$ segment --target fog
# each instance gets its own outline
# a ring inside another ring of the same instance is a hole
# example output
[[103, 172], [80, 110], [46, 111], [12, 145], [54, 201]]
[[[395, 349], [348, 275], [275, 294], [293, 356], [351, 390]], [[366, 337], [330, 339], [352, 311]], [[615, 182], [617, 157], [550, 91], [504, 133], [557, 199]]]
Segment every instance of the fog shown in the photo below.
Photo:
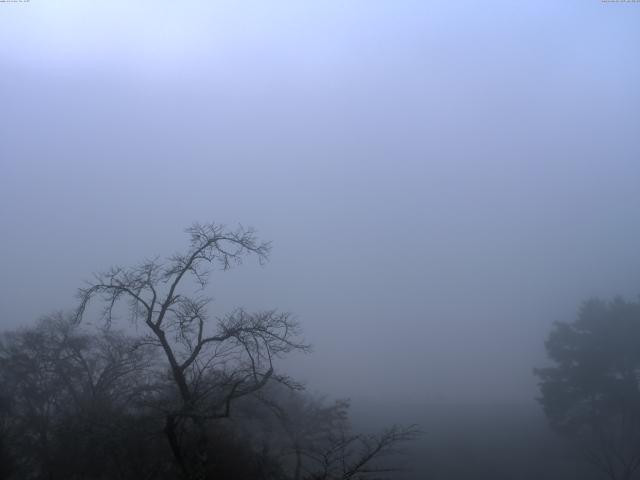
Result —
[[537, 409], [538, 387], [532, 368], [546, 365], [544, 342], [554, 321], [572, 321], [583, 299], [620, 295], [633, 299], [640, 291], [640, 88], [640, 9], [636, 4], [592, 1], [478, 2], [385, 1], [97, 2], [31, 0], [27, 3], [0, 3], [0, 214], [1, 222], [0, 329], [26, 326], [51, 311], [75, 308], [77, 290], [95, 272], [182, 250], [188, 243], [183, 230], [196, 221], [251, 226], [274, 247], [265, 266], [249, 260], [240, 268], [212, 275], [213, 312], [218, 315], [240, 306], [250, 309], [276, 308], [294, 313], [314, 351], [284, 359], [281, 367], [319, 393], [352, 399], [356, 416], [360, 407], [395, 422], [419, 422], [427, 405], [487, 406]]

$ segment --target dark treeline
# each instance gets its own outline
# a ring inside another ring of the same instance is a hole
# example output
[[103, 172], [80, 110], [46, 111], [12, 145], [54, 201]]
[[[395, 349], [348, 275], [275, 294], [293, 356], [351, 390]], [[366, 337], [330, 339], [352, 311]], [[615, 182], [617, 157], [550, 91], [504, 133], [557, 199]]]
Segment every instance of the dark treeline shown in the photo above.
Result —
[[[574, 322], [556, 322], [547, 340], [548, 366], [533, 369], [541, 387], [538, 410], [494, 409], [476, 406], [437, 408], [426, 406], [420, 412], [401, 412], [422, 427], [386, 427], [387, 419], [361, 411], [353, 429], [348, 400], [328, 400], [310, 394], [294, 379], [277, 370], [277, 360], [294, 352], [310, 352], [293, 315], [272, 310], [251, 313], [240, 309], [216, 318], [209, 313], [210, 299], [205, 295], [210, 273], [227, 270], [250, 255], [266, 261], [270, 245], [259, 241], [252, 230], [210, 224], [191, 226], [189, 248], [162, 261], [153, 258], [130, 268], [113, 268], [95, 276], [93, 281], [79, 291], [79, 305], [72, 312], [51, 314], [30, 327], [4, 333], [0, 339], [0, 478], [7, 480], [213, 479], [332, 480], [397, 478], [460, 479], [586, 479], [633, 480], [640, 469], [640, 303], [621, 300], [584, 302]], [[113, 322], [125, 318], [137, 327], [135, 335], [116, 327]]]
[[[390, 427], [373, 434], [356, 434], [350, 429], [347, 401], [326, 402], [306, 394], [295, 380], [276, 371], [276, 360], [292, 352], [309, 352], [309, 347], [301, 338], [299, 326], [290, 314], [271, 310], [253, 313], [238, 309], [221, 317], [212, 317], [207, 310], [210, 300], [203, 293], [213, 269], [226, 270], [251, 254], [265, 261], [270, 244], [259, 242], [251, 229], [230, 230], [210, 223], [189, 228], [190, 244], [185, 253], [172, 255], [166, 261], [150, 260], [130, 268], [114, 268], [95, 276], [94, 282], [79, 291], [79, 306], [72, 314], [54, 314], [40, 321], [36, 326], [4, 334], [0, 347], [0, 406], [1, 410], [0, 449], [2, 479], [148, 479], [325, 479], [378, 478], [395, 470], [394, 464], [386, 461], [403, 443], [416, 437], [416, 427]], [[126, 317], [144, 333], [133, 337], [113, 328], [116, 314]], [[92, 300], [100, 304], [98, 312], [89, 312]], [[102, 320], [91, 323], [87, 317], [94, 314]]]
[[[175, 445], [168, 439], [167, 416], [181, 410], [180, 399], [156, 349], [143, 341], [112, 330], [81, 328], [73, 317], [57, 314], [41, 320], [36, 326], [4, 334], [0, 348], [0, 369], [1, 413], [0, 448], [2, 479], [147, 479], [195, 478], [191, 468], [200, 463], [195, 454], [199, 452], [203, 434], [192, 421], [177, 420]], [[348, 420], [348, 401], [328, 402], [277, 382], [271, 382], [258, 391], [234, 401], [232, 414], [206, 423], [206, 460], [201, 478], [291, 479], [314, 478], [351, 478], [382, 470], [379, 460], [394, 450], [399, 443], [414, 436], [412, 429], [389, 428], [374, 436], [353, 434]], [[181, 450], [178, 458], [172, 450], [174, 446]]]

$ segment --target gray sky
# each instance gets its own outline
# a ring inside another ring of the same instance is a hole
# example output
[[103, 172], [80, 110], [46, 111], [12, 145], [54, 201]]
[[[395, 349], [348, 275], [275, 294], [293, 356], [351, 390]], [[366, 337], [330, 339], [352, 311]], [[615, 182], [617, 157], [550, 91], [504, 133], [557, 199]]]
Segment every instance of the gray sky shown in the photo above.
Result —
[[74, 1], [32, 0], [28, 3], [0, 3], [0, 214], [1, 222], [0, 327], [21, 326], [52, 310], [74, 307], [74, 291], [93, 273], [114, 264], [127, 265], [157, 254], [170, 254], [187, 244], [181, 230], [195, 220], [251, 225], [275, 244], [271, 262], [264, 268], [250, 266], [215, 277], [213, 291], [220, 313], [237, 305], [295, 311], [316, 351], [287, 366], [314, 388], [336, 395], [412, 401], [530, 401], [536, 393], [531, 367], [543, 363], [543, 342], [552, 321], [572, 319], [578, 302], [590, 296], [637, 295], [640, 288], [640, 6], [587, 0], [489, 1], [192, 1]]

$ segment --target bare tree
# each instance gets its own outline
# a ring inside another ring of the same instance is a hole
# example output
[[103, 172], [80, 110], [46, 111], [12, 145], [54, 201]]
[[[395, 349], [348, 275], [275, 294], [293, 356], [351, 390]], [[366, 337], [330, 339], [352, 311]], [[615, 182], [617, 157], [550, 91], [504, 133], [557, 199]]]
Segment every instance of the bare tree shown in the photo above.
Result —
[[[240, 264], [246, 256], [255, 255], [260, 263], [267, 261], [270, 244], [259, 242], [253, 230], [240, 227], [234, 231], [217, 224], [195, 224], [186, 230], [191, 239], [187, 251], [170, 257], [165, 261], [149, 260], [130, 268], [117, 267], [96, 276], [95, 281], [79, 291], [80, 303], [76, 319], [81, 319], [90, 300], [97, 296], [104, 302], [103, 317], [107, 324], [111, 324], [119, 303], [124, 302], [129, 320], [145, 325], [147, 333], [144, 341], [161, 348], [179, 401], [165, 411], [165, 433], [176, 461], [186, 478], [194, 479], [203, 478], [207, 461], [207, 421], [229, 416], [234, 400], [260, 390], [272, 379], [295, 387], [289, 378], [274, 373], [274, 359], [293, 351], [307, 351], [310, 347], [300, 339], [298, 322], [288, 313], [280, 313], [273, 310], [251, 313], [240, 309], [221, 317], [212, 317], [208, 311], [211, 299], [203, 295], [212, 271], [216, 268], [223, 271]], [[194, 429], [198, 438], [193, 457], [183, 447], [180, 432], [188, 426]]]
[[[0, 403], [0, 417], [6, 442], [5, 456], [10, 452], [14, 458], [14, 478], [79, 478], [97, 478], [114, 471], [120, 448], [115, 440], [131, 436], [131, 417], [141, 417], [140, 404], [155, 381], [149, 376], [154, 360], [154, 353], [147, 347], [136, 347], [134, 339], [114, 331], [96, 330], [82, 331], [72, 317], [59, 313], [42, 318], [36, 326], [0, 335], [0, 391], [3, 399]], [[71, 441], [74, 449], [67, 448]]]
[[307, 480], [323, 480], [376, 479], [381, 480], [391, 473], [399, 471], [400, 468], [379, 462], [384, 457], [401, 453], [399, 445], [406, 442], [414, 440], [420, 433], [415, 426], [405, 427], [393, 426], [378, 434], [351, 434], [347, 431], [343, 431], [334, 436], [328, 438], [329, 446], [314, 452], [310, 452], [309, 456], [317, 465], [315, 470], [303, 478]]
[[[286, 469], [288, 478], [292, 480], [346, 480], [353, 479], [366, 480], [383, 479], [403, 469], [399, 466], [399, 454], [403, 453], [403, 445], [417, 438], [421, 433], [415, 425], [406, 427], [393, 426], [375, 434], [354, 433], [349, 420], [350, 401], [346, 400], [337, 400], [328, 404], [322, 397], [315, 397], [303, 392], [284, 390], [275, 386], [265, 392], [260, 392], [255, 398], [272, 413], [276, 426], [268, 426], [269, 431], [278, 430], [282, 431], [277, 441], [272, 443], [271, 448], [276, 447], [278, 455]], [[254, 404], [250, 410], [258, 410]]]

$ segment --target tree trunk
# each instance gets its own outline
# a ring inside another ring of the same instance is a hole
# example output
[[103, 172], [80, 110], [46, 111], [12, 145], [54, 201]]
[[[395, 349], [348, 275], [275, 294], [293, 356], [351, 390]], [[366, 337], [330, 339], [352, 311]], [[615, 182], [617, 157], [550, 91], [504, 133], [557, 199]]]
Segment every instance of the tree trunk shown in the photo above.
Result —
[[178, 440], [176, 430], [177, 426], [176, 419], [173, 415], [167, 415], [165, 423], [164, 433], [165, 433], [175, 460], [178, 465], [181, 472], [185, 478], [189, 478], [189, 474]]
[[193, 477], [193, 480], [207, 480], [207, 476], [206, 474], [208, 463], [208, 435], [205, 422], [199, 419], [193, 421], [196, 431], [196, 448], [195, 469]]

